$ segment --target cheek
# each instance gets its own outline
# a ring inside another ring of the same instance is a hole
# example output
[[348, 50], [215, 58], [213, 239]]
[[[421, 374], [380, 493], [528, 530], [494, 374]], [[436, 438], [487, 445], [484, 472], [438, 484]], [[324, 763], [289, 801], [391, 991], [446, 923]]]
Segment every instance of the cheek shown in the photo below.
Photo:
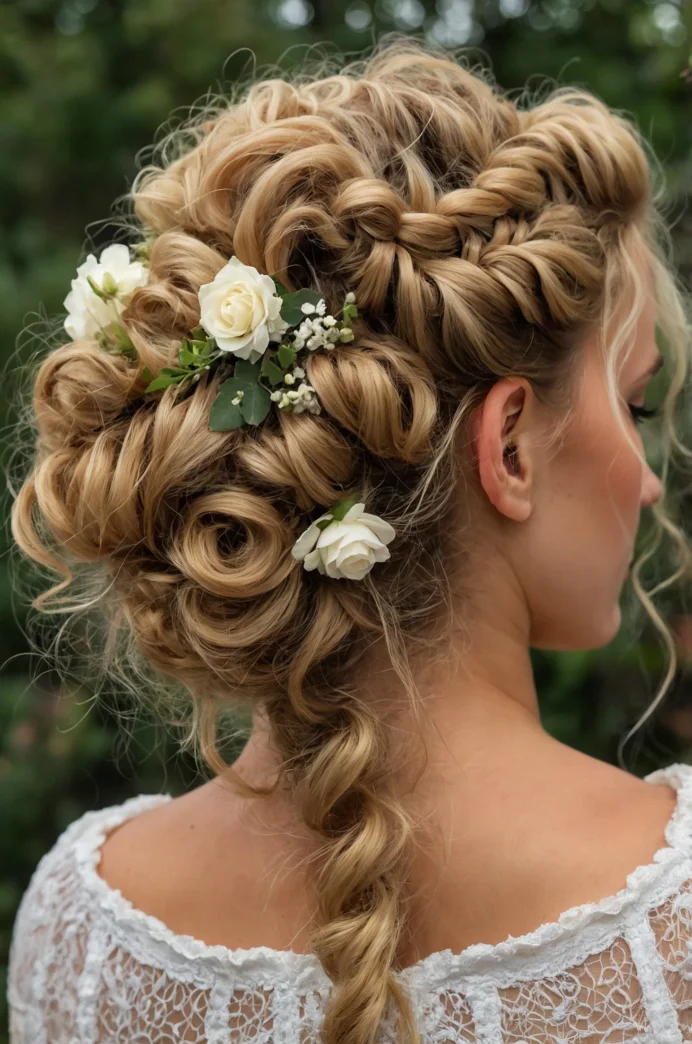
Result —
[[603, 470], [608, 500], [612, 507], [613, 512], [620, 516], [630, 535], [638, 521], [640, 508], [642, 481], [642, 465], [634, 450], [626, 441], [622, 440], [610, 467]]
[[533, 644], [556, 648], [596, 648], [613, 638], [619, 627], [618, 600], [626, 575], [639, 517], [641, 490], [642, 465], [612, 415], [592, 411], [551, 461], [547, 489], [543, 489], [536, 505], [533, 530], [526, 532], [530, 545], [523, 548], [524, 560], [533, 566], [526, 578], [534, 626]]
[[565, 448], [563, 458], [556, 461], [560, 472], [556, 483], [563, 490], [565, 504], [587, 525], [590, 518], [597, 525], [606, 544], [609, 534], [622, 539], [631, 539], [639, 518], [642, 478], [642, 464], [637, 454], [640, 440], [629, 419], [623, 421], [634, 442], [633, 446], [619, 425], [608, 400], [604, 400], [585, 413]]

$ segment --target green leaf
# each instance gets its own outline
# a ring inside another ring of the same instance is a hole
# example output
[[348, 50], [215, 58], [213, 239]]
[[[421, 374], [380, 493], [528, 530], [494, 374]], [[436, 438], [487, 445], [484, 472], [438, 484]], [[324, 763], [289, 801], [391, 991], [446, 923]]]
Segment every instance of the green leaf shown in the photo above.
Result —
[[196, 327], [192, 330], [190, 335], [191, 339], [200, 340], [207, 340], [207, 333], [201, 325]]
[[244, 396], [240, 405], [241, 412], [245, 420], [249, 423], [255, 425], [260, 423], [266, 416], [269, 411], [271, 404], [270, 394], [268, 390], [257, 383], [245, 385], [243, 385]]
[[281, 318], [285, 320], [289, 325], [299, 325], [307, 315], [302, 312], [302, 304], [307, 303], [315, 305], [322, 299], [322, 295], [311, 289], [302, 289], [296, 292], [288, 294], [284, 296], [281, 310]]
[[277, 295], [283, 297], [289, 294], [288, 290], [275, 276], [271, 276], [272, 279], [275, 285]]
[[231, 400], [236, 397], [239, 390], [246, 390], [243, 384], [234, 378], [229, 378], [220, 385], [218, 393], [210, 409], [209, 420], [209, 429], [213, 431], [223, 431], [234, 430], [244, 425], [245, 421], [238, 405], [234, 404]]
[[214, 346], [214, 342], [209, 339], [193, 339], [191, 343], [192, 350], [200, 357], [206, 358], [212, 353]]
[[317, 529], [323, 530], [330, 525], [333, 520], [332, 517], [328, 519], [322, 519], [316, 523]]
[[142, 370], [142, 374], [141, 375], [143, 380], [151, 381], [152, 377], [152, 374], [149, 368], [145, 366]]
[[164, 389], [170, 386], [173, 382], [169, 377], [160, 375], [148, 384], [144, 391], [147, 393]]
[[291, 346], [285, 344], [281, 344], [277, 352], [277, 359], [279, 363], [284, 370], [288, 370], [294, 366], [297, 354], [297, 349]]
[[188, 366], [193, 365], [196, 361], [196, 357], [192, 350], [189, 340], [185, 337], [181, 342], [179, 353], [179, 360], [182, 366]]
[[275, 385], [283, 382], [284, 371], [269, 358], [265, 357], [263, 361], [261, 372], [263, 376], [267, 378], [272, 385]]
[[357, 501], [357, 497], [352, 495], [341, 500], [333, 507], [330, 510], [335, 519], [342, 520], [347, 512]]
[[188, 371], [175, 367], [163, 367], [155, 379], [145, 388], [145, 392], [160, 390], [180, 382], [188, 375]]
[[247, 383], [257, 383], [260, 375], [260, 362], [250, 363], [247, 359], [237, 358], [235, 363], [233, 376]]

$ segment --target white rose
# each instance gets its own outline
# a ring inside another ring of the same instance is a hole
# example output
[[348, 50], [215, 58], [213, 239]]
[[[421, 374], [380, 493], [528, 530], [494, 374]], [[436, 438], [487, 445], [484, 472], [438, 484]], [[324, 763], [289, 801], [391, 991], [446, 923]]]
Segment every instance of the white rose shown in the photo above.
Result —
[[[63, 327], [74, 340], [91, 337], [114, 321], [118, 321], [134, 290], [146, 284], [148, 279], [148, 267], [141, 262], [131, 260], [129, 247], [124, 244], [112, 244], [103, 250], [98, 261], [94, 254], [89, 254], [84, 263], [78, 267], [76, 278], [71, 281], [71, 289], [63, 303], [68, 313]], [[106, 302], [93, 290], [88, 281], [88, 276], [98, 288], [104, 289], [104, 278], [115, 288], [116, 294]]]
[[[325, 513], [300, 535], [291, 551], [294, 558], [303, 560], [304, 568], [309, 571], [316, 568], [322, 573], [334, 578], [362, 579], [370, 570], [375, 562], [383, 561], [391, 557], [386, 545], [395, 537], [395, 531], [391, 525], [376, 515], [365, 513], [363, 502], [351, 506], [341, 521], [333, 519], [331, 512]], [[323, 530], [317, 526], [317, 522], [328, 518], [333, 520]]]
[[199, 292], [201, 323], [207, 334], [215, 339], [218, 348], [254, 363], [263, 355], [270, 341], [279, 341], [289, 324], [280, 317], [282, 300], [276, 293], [275, 284], [269, 275], [261, 274], [253, 267], [242, 263], [234, 255], [217, 274], [212, 282], [201, 286]]

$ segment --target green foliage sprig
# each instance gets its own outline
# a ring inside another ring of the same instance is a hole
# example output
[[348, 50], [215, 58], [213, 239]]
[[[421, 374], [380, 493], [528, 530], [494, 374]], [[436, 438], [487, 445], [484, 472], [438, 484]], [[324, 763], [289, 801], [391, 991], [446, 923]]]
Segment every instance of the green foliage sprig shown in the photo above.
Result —
[[218, 361], [234, 359], [233, 374], [221, 384], [210, 411], [210, 431], [229, 431], [243, 426], [260, 424], [268, 414], [272, 401], [278, 401], [281, 408], [290, 408], [290, 400], [282, 403], [277, 397], [278, 389], [290, 388], [298, 353], [304, 345], [300, 332], [311, 315], [316, 320], [333, 318], [330, 329], [336, 330], [338, 337], [321, 333], [321, 346], [333, 348], [336, 343], [350, 343], [354, 338], [352, 322], [358, 315], [354, 294], [348, 294], [341, 311], [341, 320], [316, 313], [323, 300], [320, 294], [308, 288], [289, 293], [276, 277], [272, 277], [282, 302], [280, 316], [289, 326], [276, 348], [267, 348], [259, 361], [251, 362], [219, 349], [213, 337], [209, 337], [201, 325], [181, 341], [177, 366], [165, 366], [154, 378], [146, 367], [143, 376], [149, 380], [144, 394], [176, 386], [176, 395], [184, 392]]

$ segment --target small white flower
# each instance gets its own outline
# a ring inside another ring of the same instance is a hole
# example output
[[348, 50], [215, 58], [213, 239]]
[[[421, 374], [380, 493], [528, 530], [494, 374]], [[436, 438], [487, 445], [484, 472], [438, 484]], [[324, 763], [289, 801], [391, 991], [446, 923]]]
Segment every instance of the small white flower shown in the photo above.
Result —
[[302, 366], [293, 366], [292, 372], [288, 374], [284, 374], [284, 384], [295, 384], [295, 381], [305, 377], [305, 371]]
[[355, 298], [355, 293], [351, 291], [346, 294], [345, 301], [347, 303], [355, 303], [356, 297]]
[[321, 413], [321, 408], [316, 395], [316, 390], [308, 383], [302, 381], [298, 387], [294, 404], [294, 412], [303, 412], [307, 410], [312, 413]]
[[316, 313], [316, 306], [310, 302], [306, 302], [301, 305], [301, 310], [304, 314], [309, 315]]
[[[392, 526], [378, 516], [364, 512], [365, 503], [358, 503], [351, 506], [341, 521], [335, 520], [330, 510], [314, 521], [297, 539], [291, 551], [294, 558], [303, 562], [304, 568], [309, 571], [317, 568], [320, 573], [336, 578], [362, 579], [376, 562], [391, 558], [387, 546], [396, 534]], [[317, 522], [330, 518], [330, 524], [323, 529], [318, 528]]]
[[[64, 328], [74, 340], [91, 337], [113, 322], [117, 322], [135, 290], [147, 284], [149, 273], [148, 266], [141, 262], [131, 260], [129, 247], [124, 244], [112, 244], [103, 250], [98, 261], [94, 254], [89, 254], [83, 264], [78, 267], [76, 278], [71, 281], [71, 289], [63, 303], [68, 313], [64, 321]], [[94, 291], [89, 283], [89, 278], [99, 289], [104, 289], [104, 281], [114, 289], [113, 295], [106, 301]]]
[[334, 327], [337, 323], [336, 318], [332, 315], [326, 315], [323, 320], [323, 324], [327, 327]]
[[199, 290], [201, 324], [208, 335], [214, 338], [219, 349], [255, 363], [263, 354], [271, 341], [280, 341], [289, 324], [279, 316], [283, 300], [276, 294], [276, 288], [271, 276], [259, 273], [253, 266], [245, 265], [234, 255], [217, 274], [212, 282], [202, 285]]
[[320, 316], [324, 316], [326, 312], [326, 307], [327, 307], [325, 299], [320, 299], [316, 306], [316, 311]]
[[344, 327], [340, 332], [340, 341], [343, 343], [351, 343], [354, 339], [354, 335], [353, 330], [349, 327]]
[[[316, 391], [309, 383], [302, 380], [298, 388], [293, 387], [278, 389], [270, 393], [270, 398], [277, 403], [280, 409], [285, 409], [290, 412], [301, 413], [307, 411], [316, 414], [321, 412], [321, 406], [317, 398]], [[286, 380], [290, 375], [294, 378], [305, 376], [305, 372], [302, 367], [295, 367], [293, 374], [284, 375]], [[289, 384], [294, 383], [289, 380]]]

